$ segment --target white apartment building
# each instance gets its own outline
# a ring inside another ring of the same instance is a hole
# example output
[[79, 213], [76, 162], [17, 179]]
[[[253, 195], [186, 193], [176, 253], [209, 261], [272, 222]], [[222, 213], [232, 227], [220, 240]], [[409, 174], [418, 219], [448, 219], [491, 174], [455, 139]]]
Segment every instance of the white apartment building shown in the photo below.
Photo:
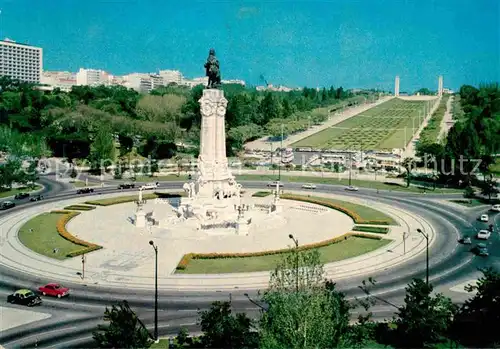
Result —
[[184, 85], [192, 88], [193, 87], [200, 85], [205, 85], [205, 87], [208, 83], [208, 77], [199, 77], [191, 80], [187, 79], [183, 79], [181, 83], [181, 85]]
[[160, 70], [159, 72], [159, 76], [162, 77], [164, 85], [167, 85], [171, 83], [174, 83], [180, 86], [183, 80], [183, 76], [181, 72], [177, 70]]
[[92, 86], [105, 85], [109, 85], [113, 79], [113, 76], [102, 70], [80, 68], [76, 75], [76, 84], [80, 86]]
[[123, 81], [123, 86], [128, 87], [126, 88], [131, 88], [141, 93], [147, 93], [163, 84], [163, 80], [159, 76], [154, 74], [140, 73], [131, 73], [122, 77], [124, 82]]
[[43, 71], [40, 83], [46, 86], [42, 89], [47, 90], [52, 90], [56, 88], [66, 92], [70, 91], [73, 86], [77, 85], [76, 73], [65, 71]]
[[232, 79], [228, 80], [221, 80], [221, 83], [224, 84], [239, 84], [243, 86], [247, 85], [246, 84], [245, 81], [236, 79]]
[[8, 76], [13, 79], [17, 79], [21, 81], [33, 83], [40, 83], [43, 66], [43, 52], [42, 48], [18, 43], [9, 39], [0, 40], [0, 76]]

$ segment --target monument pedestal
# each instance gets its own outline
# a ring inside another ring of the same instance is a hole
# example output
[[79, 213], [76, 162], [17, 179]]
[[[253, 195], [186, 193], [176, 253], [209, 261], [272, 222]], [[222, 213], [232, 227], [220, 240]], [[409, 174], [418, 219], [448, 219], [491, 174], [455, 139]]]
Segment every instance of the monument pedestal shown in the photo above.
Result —
[[248, 235], [249, 233], [250, 224], [248, 219], [238, 219], [237, 223], [236, 232], [237, 235]]

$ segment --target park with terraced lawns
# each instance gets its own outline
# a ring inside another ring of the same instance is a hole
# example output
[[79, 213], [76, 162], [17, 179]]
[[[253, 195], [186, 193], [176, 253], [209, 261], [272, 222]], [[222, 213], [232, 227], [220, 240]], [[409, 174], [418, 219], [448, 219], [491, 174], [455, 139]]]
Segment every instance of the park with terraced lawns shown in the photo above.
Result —
[[391, 150], [397, 148], [405, 148], [408, 143], [423, 122], [424, 116], [430, 110], [430, 106], [433, 101], [415, 100], [406, 100], [394, 98], [354, 116], [340, 123], [293, 143], [291, 147], [310, 147], [314, 149], [355, 149], [378, 150]]

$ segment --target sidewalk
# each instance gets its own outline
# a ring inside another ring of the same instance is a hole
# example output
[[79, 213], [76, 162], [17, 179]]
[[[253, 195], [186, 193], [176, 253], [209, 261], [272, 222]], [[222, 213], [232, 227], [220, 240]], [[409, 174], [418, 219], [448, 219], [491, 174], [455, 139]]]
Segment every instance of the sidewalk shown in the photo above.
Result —
[[[365, 104], [347, 109], [340, 113], [337, 113], [330, 115], [328, 120], [324, 124], [311, 126], [308, 130], [295, 134], [289, 136], [283, 140], [283, 146], [288, 147], [289, 145], [327, 128], [331, 127], [356, 115], [361, 113], [395, 97], [393, 96], [386, 96], [373, 103]], [[252, 150], [269, 150], [271, 146], [270, 143], [272, 143], [272, 148], [275, 149], [281, 146], [281, 141], [273, 141], [271, 142], [268, 140], [269, 136], [266, 136], [254, 141], [246, 143], [244, 148]]]
[[[0, 263], [13, 269], [33, 274], [51, 281], [68, 282], [101, 285], [122, 288], [124, 284], [132, 288], [151, 288], [154, 283], [153, 269], [141, 268], [147, 265], [154, 265], [154, 253], [143, 254], [137, 249], [141, 262], [137, 266], [138, 270], [134, 271], [134, 267], [125, 270], [116, 265], [105, 264], [98, 255], [106, 250], [119, 250], [119, 243], [128, 243], [116, 238], [117, 246], [104, 246], [104, 250], [93, 252], [87, 256], [85, 280], [81, 280], [77, 273], [81, 271], [81, 258], [76, 258], [60, 261], [36, 254], [22, 245], [17, 237], [17, 231], [25, 222], [35, 215], [72, 204], [81, 203], [85, 199], [77, 198], [54, 203], [48, 203], [0, 218], [0, 229], [3, 241]], [[425, 239], [415, 232], [418, 227], [429, 233], [431, 245], [435, 239], [434, 230], [426, 220], [409, 212], [374, 201], [332, 194], [318, 193], [320, 195], [374, 207], [392, 216], [400, 222], [400, 226], [391, 227], [391, 232], [383, 236], [394, 240], [384, 247], [364, 255], [325, 265], [326, 276], [335, 280], [379, 272], [405, 262], [425, 251]], [[250, 289], [261, 289], [267, 287], [270, 272], [256, 272], [254, 273], [214, 274], [207, 275], [173, 274], [159, 277], [158, 284], [161, 289], [219, 290], [239, 288]], [[162, 271], [174, 270], [175, 266], [164, 265]], [[102, 195], [102, 198], [121, 196], [121, 193]], [[412, 232], [403, 242], [403, 231]], [[144, 235], [144, 246], [148, 247], [147, 242], [150, 236]], [[161, 253], [169, 253], [163, 249]]]
[[438, 138], [438, 140], [440, 140], [444, 137], [446, 137], [453, 124], [452, 105], [454, 96], [451, 96], [448, 100], [447, 102], [446, 109], [443, 119], [440, 126], [440, 132]]

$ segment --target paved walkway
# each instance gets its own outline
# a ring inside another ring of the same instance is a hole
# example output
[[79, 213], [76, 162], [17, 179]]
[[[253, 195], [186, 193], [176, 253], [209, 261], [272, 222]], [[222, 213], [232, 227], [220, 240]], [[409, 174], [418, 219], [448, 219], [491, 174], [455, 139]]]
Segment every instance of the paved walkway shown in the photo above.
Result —
[[12, 307], [6, 307], [0, 306], [0, 332], [9, 330], [9, 329], [13, 328], [33, 322], [43, 320], [51, 317], [51, 314], [41, 312], [37, 312], [29, 310], [19, 309]]
[[[346, 109], [342, 112], [336, 113], [330, 116], [326, 122], [320, 125], [316, 125], [312, 126], [306, 131], [291, 135], [283, 140], [283, 146], [287, 147], [296, 142], [320, 131], [333, 126], [354, 116], [374, 107], [391, 99], [395, 96], [388, 96], [382, 98], [375, 102], [362, 105]], [[271, 142], [268, 140], [269, 136], [266, 136], [254, 141], [246, 143], [244, 148], [252, 150], [270, 150], [270, 143], [272, 143], [272, 148], [275, 149], [281, 146], [281, 141], [275, 141]]]
[[[136, 262], [138, 270], [120, 271], [116, 269], [116, 265], [102, 265], [101, 255], [107, 251], [121, 252], [121, 244], [127, 244], [127, 239], [120, 235], [102, 250], [88, 254], [85, 269], [85, 280], [81, 280], [77, 273], [81, 271], [81, 259], [77, 257], [64, 261], [60, 261], [36, 254], [22, 245], [17, 237], [17, 230], [33, 216], [54, 209], [60, 209], [67, 205], [83, 202], [82, 197], [55, 203], [48, 203], [5, 216], [0, 219], [0, 229], [3, 241], [0, 263], [15, 269], [35, 274], [50, 281], [58, 281], [63, 283], [67, 281], [104, 285], [112, 287], [121, 287], [125, 284], [132, 288], [151, 288], [154, 283], [154, 252], [147, 250], [150, 237], [146, 235], [142, 236], [144, 248], [137, 247], [137, 253], [141, 257]], [[388, 214], [398, 221], [401, 226], [391, 228], [391, 232], [386, 237], [394, 241], [380, 249], [364, 255], [325, 265], [326, 277], [337, 279], [374, 273], [401, 264], [425, 251], [425, 242], [423, 237], [414, 231], [419, 228], [429, 233], [431, 244], [435, 239], [433, 227], [424, 219], [410, 212], [370, 200], [364, 200], [346, 196], [318, 193], [318, 195], [352, 202], [373, 207]], [[252, 289], [261, 289], [268, 286], [269, 272], [198, 275], [180, 274], [171, 275], [172, 269], [161, 272], [158, 282], [160, 289], [220, 290], [237, 288]], [[160, 252], [160, 256], [165, 256], [170, 253], [167, 245]], [[101, 198], [123, 196], [121, 193], [101, 195]], [[403, 231], [412, 232], [403, 243]], [[114, 230], [114, 226], [109, 226], [109, 230]], [[134, 239], [133, 243], [139, 245]]]
[[453, 119], [452, 110], [453, 96], [450, 96], [447, 102], [446, 109], [443, 119], [440, 125], [440, 132], [438, 138], [438, 140], [440, 140], [444, 137], [446, 137], [449, 131], [453, 125]]
[[402, 159], [410, 157], [411, 158], [415, 157], [416, 152], [415, 147], [415, 140], [419, 139], [422, 131], [427, 125], [432, 115], [439, 106], [442, 97], [439, 97], [431, 108], [430, 112], [429, 113], [420, 126], [416, 133], [415, 132], [412, 138], [408, 144], [403, 154]]

